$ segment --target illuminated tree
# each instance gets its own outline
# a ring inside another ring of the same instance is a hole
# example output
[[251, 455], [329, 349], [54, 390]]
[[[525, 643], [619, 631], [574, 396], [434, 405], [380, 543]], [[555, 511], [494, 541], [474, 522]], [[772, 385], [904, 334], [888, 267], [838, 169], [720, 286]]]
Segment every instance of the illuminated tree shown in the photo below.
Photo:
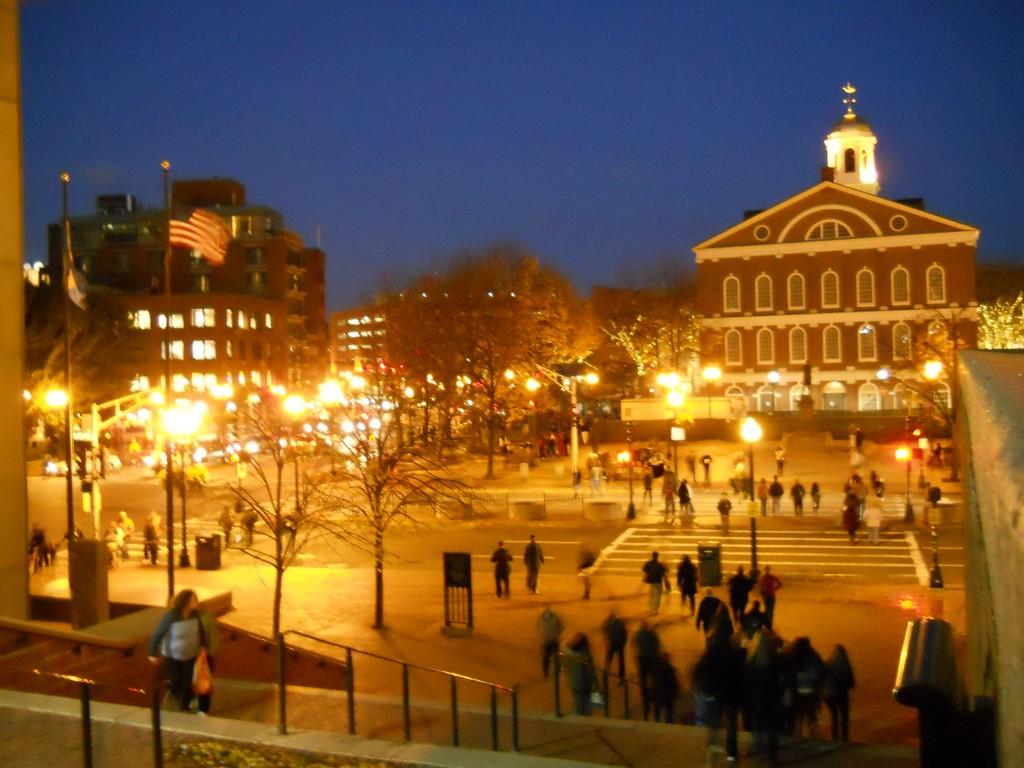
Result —
[[994, 301], [980, 304], [978, 308], [978, 346], [982, 349], [1024, 349], [1024, 291], [1012, 300], [999, 298]]

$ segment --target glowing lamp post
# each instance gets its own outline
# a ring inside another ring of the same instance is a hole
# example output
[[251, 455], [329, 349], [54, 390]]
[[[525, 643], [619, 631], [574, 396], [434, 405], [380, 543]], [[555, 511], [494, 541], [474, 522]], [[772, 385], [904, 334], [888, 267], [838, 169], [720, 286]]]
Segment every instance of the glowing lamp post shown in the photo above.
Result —
[[633, 490], [633, 464], [632, 449], [620, 452], [617, 456], [619, 463], [627, 468], [629, 499], [627, 514], [627, 519], [635, 519], [636, 514], [635, 509]]
[[896, 449], [895, 454], [896, 460], [906, 463], [906, 500], [904, 521], [908, 523], [914, 523], [914, 511], [911, 499], [911, 464], [912, 456], [910, 448], [905, 445]]
[[[753, 445], [762, 439], [763, 431], [759, 423], [753, 417], [748, 417], [742, 422], [740, 430], [741, 437], [748, 446], [749, 496], [752, 504], [754, 498], [754, 468]], [[757, 554], [757, 520], [755, 515], [751, 513], [750, 517], [751, 561], [750, 578], [756, 583], [759, 574]]]
[[[308, 405], [301, 396], [292, 394], [286, 397], [282, 403], [282, 407], [286, 415], [291, 418], [294, 422], [298, 422], [306, 412]], [[300, 489], [299, 466], [299, 458], [297, 446], [294, 445], [294, 435], [293, 437], [294, 480], [295, 490], [295, 513], [297, 517], [301, 514]]]
[[767, 378], [770, 385], [770, 391], [771, 403], [769, 412], [774, 415], [776, 402], [775, 395], [775, 386], [780, 382], [780, 375], [777, 370], [773, 370], [768, 373]]
[[710, 385], [720, 380], [722, 375], [721, 367], [716, 366], [709, 366], [703, 369], [702, 376], [706, 383], [707, 401], [707, 417], [710, 419], [712, 415], [711, 410], [711, 392]]
[[[164, 415], [164, 427], [167, 436], [179, 450], [181, 469], [181, 495], [182, 545], [178, 565], [183, 569], [191, 566], [187, 542], [187, 494], [186, 449], [199, 431], [202, 413], [197, 408], [178, 405], [168, 409]], [[173, 559], [170, 555], [172, 532], [172, 523], [169, 518], [168, 524], [169, 558], [169, 570]], [[173, 484], [173, 467], [169, 463], [166, 472], [166, 483]]]
[[[667, 394], [666, 399], [667, 405], [673, 410], [673, 421], [675, 422], [678, 416], [678, 411], [684, 407], [685, 403], [685, 395], [680, 389], [672, 388]], [[673, 460], [673, 470], [678, 478], [678, 447], [670, 432], [670, 438], [669, 442], [671, 447]], [[667, 374], [666, 383], [674, 387], [678, 385], [679, 379], [677, 374]], [[671, 384], [674, 380], [675, 384]]]

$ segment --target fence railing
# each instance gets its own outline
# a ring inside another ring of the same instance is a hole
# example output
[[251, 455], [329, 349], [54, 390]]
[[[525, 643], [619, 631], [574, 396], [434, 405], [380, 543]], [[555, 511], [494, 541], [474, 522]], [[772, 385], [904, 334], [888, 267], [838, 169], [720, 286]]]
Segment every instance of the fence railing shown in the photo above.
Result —
[[93, 753], [91, 707], [91, 690], [96, 687], [106, 688], [150, 697], [149, 705], [151, 712], [151, 724], [153, 747], [153, 768], [163, 768], [163, 756], [161, 714], [161, 707], [163, 692], [167, 684], [163, 681], [156, 681], [149, 690], [117, 684], [107, 683], [89, 678], [37, 669], [32, 669], [35, 675], [62, 681], [78, 687], [81, 710], [83, 761], [84, 768], [93, 768]]
[[[601, 680], [601, 692], [603, 696], [603, 703], [602, 707], [605, 717], [612, 718], [612, 695], [613, 687], [608, 684], [613, 680], [618, 683], [613, 689], [621, 689], [622, 695], [622, 719], [630, 719], [630, 690], [631, 686], [637, 689], [637, 693], [643, 702], [644, 696], [644, 689], [641, 683], [616, 674], [607, 669], [603, 668], [592, 663], [588, 665], [596, 678]], [[564, 716], [561, 694], [561, 673], [566, 664], [576, 664], [581, 663], [573, 659], [569, 659], [564, 653], [558, 653], [555, 657], [554, 671], [553, 676], [554, 710], [556, 717]]]
[[300, 638], [336, 648], [344, 651], [347, 670], [346, 678], [347, 722], [349, 734], [356, 735], [355, 671], [354, 662], [356, 655], [397, 665], [401, 670], [403, 738], [410, 742], [412, 727], [409, 671], [414, 670], [443, 676], [448, 679], [451, 716], [452, 746], [460, 746], [458, 695], [458, 683], [462, 682], [483, 687], [489, 690], [491, 745], [492, 750], [499, 750], [499, 726], [498, 693], [506, 694], [510, 697], [511, 715], [511, 744], [514, 751], [519, 751], [519, 734], [518, 687], [505, 685], [446, 670], [420, 665], [327, 640], [296, 630], [287, 630], [277, 636], [278, 710], [278, 731], [283, 734], [287, 733], [287, 688], [286, 684], [287, 658], [286, 635]]

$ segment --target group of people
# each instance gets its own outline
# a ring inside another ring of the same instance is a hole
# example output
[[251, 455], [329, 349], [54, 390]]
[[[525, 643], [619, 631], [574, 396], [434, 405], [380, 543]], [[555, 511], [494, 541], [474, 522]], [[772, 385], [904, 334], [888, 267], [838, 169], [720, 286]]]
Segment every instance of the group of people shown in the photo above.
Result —
[[[223, 532], [225, 540], [225, 547], [229, 547], [233, 544], [244, 548], [252, 546], [255, 528], [259, 518], [256, 512], [250, 508], [244, 507], [240, 500], [237, 500], [233, 509], [225, 504], [218, 519], [218, 524]], [[294, 536], [294, 529], [291, 534]]]
[[[695, 513], [692, 501], [692, 494], [690, 484], [685, 477], [680, 480], [672, 469], [664, 468], [661, 475], [661, 484], [660, 488], [663, 501], [663, 519], [665, 523], [671, 525], [676, 523], [676, 499], [678, 498], [678, 508], [681, 516], [681, 520], [692, 519]], [[649, 506], [653, 504], [654, 473], [651, 466], [646, 466], [643, 477], [643, 501]]]
[[[505, 546], [505, 541], [499, 541], [498, 546], [492, 554], [491, 561], [494, 565], [494, 573], [496, 593], [498, 598], [510, 598], [510, 582], [511, 564], [514, 558]], [[539, 594], [538, 586], [540, 569], [544, 562], [543, 551], [534, 534], [531, 534], [523, 552], [523, 562], [527, 572], [526, 577], [526, 589], [528, 593]], [[589, 598], [589, 588], [584, 596]]]

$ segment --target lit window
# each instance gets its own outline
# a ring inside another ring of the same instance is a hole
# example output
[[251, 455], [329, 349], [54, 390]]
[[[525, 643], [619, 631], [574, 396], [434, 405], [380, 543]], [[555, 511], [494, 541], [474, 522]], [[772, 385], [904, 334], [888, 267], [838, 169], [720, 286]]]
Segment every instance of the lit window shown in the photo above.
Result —
[[258, 318], [256, 313], [252, 312], [249, 316], [249, 329], [258, 329]]
[[228, 328], [233, 327], [234, 323], [234, 313], [232, 309], [229, 308], [225, 310], [225, 323]]
[[857, 272], [856, 280], [857, 288], [857, 306], [873, 306], [875, 302], [874, 275], [870, 269], [864, 268]]
[[862, 325], [858, 330], [858, 356], [860, 361], [873, 361], [877, 360], [876, 333], [872, 325]]
[[757, 359], [758, 363], [774, 363], [774, 336], [772, 331], [768, 329], [760, 329], [757, 334]]
[[237, 324], [239, 328], [246, 328], [246, 314], [244, 310], [239, 310], [237, 314]]
[[192, 291], [196, 293], [210, 293], [210, 283], [209, 276], [205, 274], [193, 274], [191, 277], [191, 281]]
[[838, 308], [840, 303], [839, 292], [839, 280], [836, 272], [829, 270], [822, 275], [821, 283], [822, 287], [822, 299], [821, 304], [823, 308]]
[[193, 340], [191, 343], [192, 360], [211, 360], [216, 358], [216, 348], [215, 341], [211, 340]]
[[346, 322], [350, 325], [359, 325], [361, 321], [357, 318], [349, 318]]
[[823, 336], [823, 357], [826, 362], [840, 362], [841, 358], [840, 330], [834, 326], [830, 326], [824, 329]]
[[138, 310], [129, 314], [131, 327], [143, 330], [151, 329], [151, 316], [149, 310]]
[[792, 328], [789, 333], [789, 342], [790, 362], [795, 363], [805, 363], [807, 358], [807, 350], [806, 331], [801, 328]]
[[892, 328], [893, 339], [892, 343], [893, 355], [893, 360], [909, 360], [911, 357], [911, 349], [912, 339], [910, 326], [905, 323], [898, 323]]
[[[172, 340], [170, 343], [170, 360], [184, 360], [184, 342], [181, 340]], [[165, 342], [161, 342], [161, 359], [167, 359], [167, 346]]]
[[742, 364], [742, 349], [741, 336], [739, 331], [733, 329], [726, 332], [725, 337], [725, 362], [728, 364]]
[[234, 216], [232, 219], [232, 235], [236, 238], [252, 234], [252, 219], [248, 216]]
[[264, 271], [252, 271], [246, 273], [246, 289], [253, 292], [260, 292], [266, 289], [267, 281], [267, 273]]
[[228, 359], [232, 359], [233, 353], [232, 341], [230, 339], [223, 342], [224, 346], [225, 357]]
[[806, 237], [807, 240], [827, 240], [854, 237], [851, 229], [843, 222], [834, 219], [830, 219], [818, 223], [811, 228]]
[[267, 329], [272, 329], [272, 315], [269, 313], [265, 313], [264, 318], [264, 327]]
[[904, 305], [910, 303], [909, 273], [904, 267], [897, 267], [892, 270], [891, 277], [892, 304], [896, 305]]
[[215, 327], [215, 310], [212, 308], [196, 308], [192, 310], [192, 327], [198, 328]]
[[926, 275], [927, 291], [927, 299], [929, 303], [940, 303], [945, 302], [946, 298], [945, 276], [944, 269], [938, 265], [933, 265], [928, 268]]
[[773, 306], [773, 300], [772, 279], [767, 275], [763, 274], [757, 277], [755, 284], [756, 310], [771, 310]]
[[734, 276], [728, 276], [723, 282], [724, 311], [729, 312], [733, 312], [740, 311], [740, 284], [739, 279]]
[[803, 276], [798, 273], [794, 273], [789, 276], [787, 283], [788, 287], [788, 303], [789, 309], [805, 309], [805, 282]]
[[250, 375], [250, 380], [253, 386], [262, 386], [262, 377], [260, 372], [256, 371], [252, 371]]

